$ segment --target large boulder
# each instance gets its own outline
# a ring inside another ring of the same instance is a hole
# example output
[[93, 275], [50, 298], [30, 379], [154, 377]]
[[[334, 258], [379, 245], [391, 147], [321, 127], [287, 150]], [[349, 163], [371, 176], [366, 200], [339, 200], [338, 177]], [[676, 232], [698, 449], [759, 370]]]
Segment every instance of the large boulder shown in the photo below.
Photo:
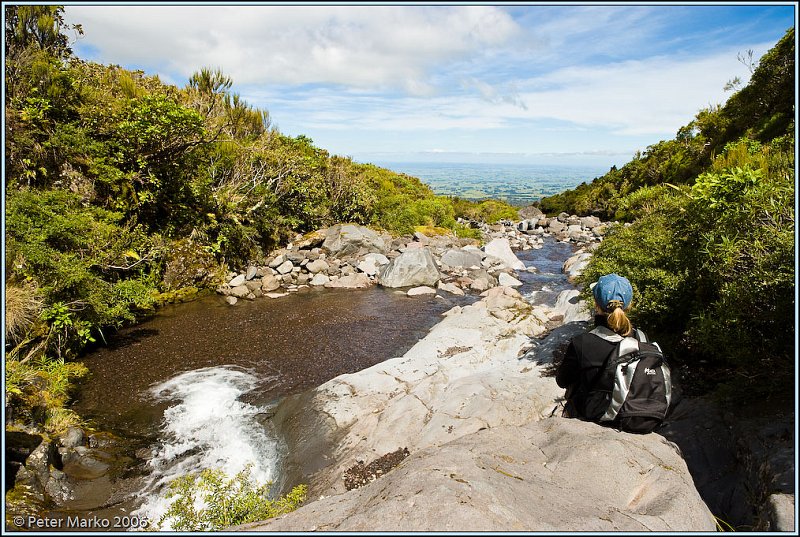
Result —
[[326, 237], [323, 243], [322, 248], [335, 258], [339, 258], [347, 256], [357, 256], [372, 252], [377, 253], [386, 253], [387, 249], [386, 241], [377, 233], [365, 227], [351, 224], [341, 224], [332, 227], [326, 233]]
[[[716, 531], [716, 521], [698, 494], [677, 448], [659, 435], [631, 435], [583, 421], [555, 417], [518, 426], [487, 427], [438, 447], [410, 450], [412, 454], [383, 477], [350, 492], [321, 499], [284, 516], [256, 527], [258, 531], [377, 531], [400, 532], [422, 531], [601, 532], [665, 532]], [[406, 438], [395, 437], [396, 445], [405, 446]]]
[[516, 270], [523, 270], [526, 268], [523, 262], [518, 259], [511, 249], [509, 240], [505, 238], [495, 238], [484, 246], [484, 250], [487, 255], [501, 260], [504, 266]]
[[481, 266], [482, 256], [480, 251], [460, 249], [449, 249], [442, 255], [441, 260], [442, 264], [452, 268], [464, 268], [479, 267]]
[[433, 256], [428, 248], [416, 248], [407, 250], [381, 269], [378, 276], [378, 283], [386, 287], [394, 288], [420, 286], [424, 285], [433, 286], [442, 278]]

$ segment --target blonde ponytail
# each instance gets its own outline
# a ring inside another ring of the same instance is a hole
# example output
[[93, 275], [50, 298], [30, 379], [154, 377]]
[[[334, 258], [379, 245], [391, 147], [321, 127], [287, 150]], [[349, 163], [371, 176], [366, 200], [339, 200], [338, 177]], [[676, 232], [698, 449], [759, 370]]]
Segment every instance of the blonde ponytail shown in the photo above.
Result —
[[607, 321], [608, 327], [618, 334], [624, 337], [630, 335], [633, 330], [632, 325], [625, 312], [622, 306], [622, 303], [618, 301], [611, 301], [609, 304], [609, 309], [612, 309], [612, 313], [608, 314]]

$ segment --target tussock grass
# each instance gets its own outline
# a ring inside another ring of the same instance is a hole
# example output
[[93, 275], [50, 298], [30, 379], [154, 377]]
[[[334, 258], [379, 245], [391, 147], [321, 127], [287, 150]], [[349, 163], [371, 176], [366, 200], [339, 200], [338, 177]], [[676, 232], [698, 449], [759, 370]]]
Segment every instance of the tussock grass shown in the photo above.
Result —
[[43, 302], [35, 285], [31, 283], [22, 284], [9, 282], [6, 287], [5, 322], [5, 335], [7, 341], [17, 343], [23, 338], [41, 313]]

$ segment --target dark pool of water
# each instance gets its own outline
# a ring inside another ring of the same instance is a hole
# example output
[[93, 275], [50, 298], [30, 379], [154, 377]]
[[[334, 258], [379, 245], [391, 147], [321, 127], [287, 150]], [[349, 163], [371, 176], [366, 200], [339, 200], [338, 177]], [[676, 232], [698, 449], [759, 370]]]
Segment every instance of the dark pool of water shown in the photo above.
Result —
[[147, 394], [151, 387], [183, 372], [221, 365], [243, 368], [259, 379], [260, 385], [248, 395], [250, 402], [263, 403], [317, 386], [338, 375], [355, 372], [393, 357], [400, 356], [421, 338], [441, 319], [441, 314], [454, 306], [474, 299], [410, 297], [389, 289], [372, 288], [364, 290], [311, 290], [276, 299], [263, 298], [255, 301], [241, 301], [232, 308], [217, 296], [165, 308], [153, 319], [121, 332], [111, 339], [109, 346], [96, 351], [82, 359], [91, 372], [91, 378], [83, 385], [73, 409], [102, 428], [129, 437], [148, 437], [156, 434], [164, 409]]

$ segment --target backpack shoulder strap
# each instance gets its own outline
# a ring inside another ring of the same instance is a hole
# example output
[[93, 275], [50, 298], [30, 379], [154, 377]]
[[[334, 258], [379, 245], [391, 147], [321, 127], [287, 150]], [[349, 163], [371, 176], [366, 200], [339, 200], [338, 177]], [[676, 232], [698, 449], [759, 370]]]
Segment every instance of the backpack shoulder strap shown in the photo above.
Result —
[[634, 331], [635, 336], [638, 341], [644, 343], [649, 342], [649, 341], [645, 332], [637, 328]]

